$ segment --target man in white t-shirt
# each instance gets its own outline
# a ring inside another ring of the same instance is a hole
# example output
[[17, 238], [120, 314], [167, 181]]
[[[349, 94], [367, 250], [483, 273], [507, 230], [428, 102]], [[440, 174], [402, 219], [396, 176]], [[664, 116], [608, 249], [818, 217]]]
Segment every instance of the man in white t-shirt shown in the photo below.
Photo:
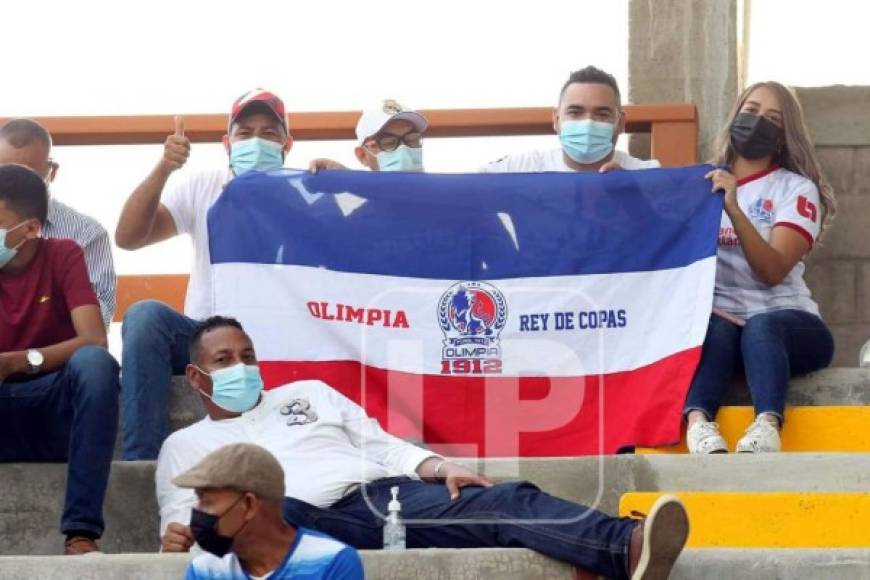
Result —
[[228, 166], [193, 174], [169, 187], [165, 187], [171, 174], [185, 164], [190, 153], [190, 141], [184, 134], [184, 123], [181, 117], [175, 118], [175, 132], [165, 140], [163, 155], [153, 170], [129, 197], [120, 216], [115, 235], [117, 246], [127, 250], [136, 250], [182, 234], [191, 235], [195, 254], [186, 299], [185, 316], [158, 301], [143, 301], [132, 306], [125, 315], [123, 325], [122, 388], [123, 457], [126, 461], [155, 459], [168, 430], [168, 393], [171, 375], [181, 373], [188, 363], [187, 340], [197, 321], [213, 314], [207, 220], [207, 213], [229, 180], [248, 171], [266, 171], [281, 168], [294, 140], [289, 133], [284, 104], [278, 96], [261, 89], [255, 89], [239, 97], [232, 106], [227, 133], [222, 139], [229, 159]]
[[655, 168], [661, 166], [656, 160], [642, 161], [614, 148], [620, 134], [624, 131], [625, 121], [618, 84], [613, 76], [592, 66], [571, 73], [561, 90], [557, 107], [553, 111], [553, 127], [561, 142], [561, 148], [531, 151], [519, 154], [508, 155], [481, 168], [484, 173], [513, 173], [591, 171], [604, 172], [615, 169], [636, 169]]
[[[178, 478], [220, 447], [242, 443], [259, 445], [276, 457], [284, 472], [283, 518], [296, 527], [316, 530], [358, 549], [381, 549], [384, 542], [384, 518], [392, 498], [398, 499], [401, 516], [406, 523], [407, 548], [525, 547], [610, 579], [665, 580], [688, 538], [689, 519], [679, 499], [669, 496], [660, 497], [644, 521], [609, 516], [591, 508], [550, 495], [528, 482], [515, 481], [496, 484], [466, 468], [387, 433], [362, 408], [320, 380], [302, 380], [264, 391], [253, 343], [236, 319], [215, 316], [201, 323], [191, 336], [187, 377], [205, 405], [208, 417], [167, 437], [160, 454], [154, 479], [161, 518], [161, 543], [163, 552], [190, 551], [203, 518], [194, 511], [198, 499], [192, 490], [178, 485]], [[229, 524], [218, 531], [226, 535], [237, 529]]]

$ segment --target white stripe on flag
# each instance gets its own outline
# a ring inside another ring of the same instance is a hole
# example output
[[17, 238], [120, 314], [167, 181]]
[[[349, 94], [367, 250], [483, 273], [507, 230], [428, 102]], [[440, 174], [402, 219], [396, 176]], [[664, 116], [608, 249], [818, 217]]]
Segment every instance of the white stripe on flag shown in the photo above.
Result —
[[[659, 271], [501, 280], [490, 283], [505, 296], [508, 321], [499, 336], [504, 376], [577, 376], [635, 370], [703, 343], [711, 307], [716, 263], [712, 256], [685, 267]], [[418, 374], [440, 374], [445, 336], [439, 326], [439, 300], [456, 281], [432, 280], [336, 272], [302, 266], [248, 264], [219, 264], [214, 266], [216, 312], [238, 317], [253, 336], [260, 360], [359, 361], [377, 367]], [[556, 329], [558, 312], [563, 326], [569, 316], [573, 318], [573, 329]], [[403, 348], [391, 348], [392, 341], [403, 341]], [[407, 342], [420, 344], [418, 348], [409, 348]], [[602, 311], [607, 322], [601, 329]]]

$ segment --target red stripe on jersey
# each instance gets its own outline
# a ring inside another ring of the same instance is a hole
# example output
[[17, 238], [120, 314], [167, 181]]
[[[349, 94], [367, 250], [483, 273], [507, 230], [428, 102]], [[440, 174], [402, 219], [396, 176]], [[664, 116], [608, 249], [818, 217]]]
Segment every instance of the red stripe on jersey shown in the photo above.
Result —
[[738, 187], [750, 182], [761, 178], [779, 169], [780, 168], [777, 164], [773, 164], [760, 171], [744, 177], [737, 180]]
[[805, 238], [808, 243], [811, 249], [814, 243], [814, 239], [812, 235], [805, 229], [799, 225], [789, 222], [778, 222], [773, 225], [773, 229], [780, 226], [789, 228], [795, 231], [800, 234]]

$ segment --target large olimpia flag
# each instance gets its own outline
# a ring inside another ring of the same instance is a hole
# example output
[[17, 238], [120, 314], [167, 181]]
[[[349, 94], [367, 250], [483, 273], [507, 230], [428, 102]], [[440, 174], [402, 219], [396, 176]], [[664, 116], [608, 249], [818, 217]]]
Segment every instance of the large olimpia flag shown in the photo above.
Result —
[[721, 201], [704, 178], [709, 166], [586, 174], [432, 175], [343, 171], [250, 173], [232, 181], [207, 214], [216, 312], [237, 317], [253, 338], [267, 388], [302, 379], [320, 379], [361, 405], [389, 431], [454, 456], [565, 456], [616, 452], [631, 446], [657, 446], [679, 441], [681, 408], [698, 361], [711, 310]]

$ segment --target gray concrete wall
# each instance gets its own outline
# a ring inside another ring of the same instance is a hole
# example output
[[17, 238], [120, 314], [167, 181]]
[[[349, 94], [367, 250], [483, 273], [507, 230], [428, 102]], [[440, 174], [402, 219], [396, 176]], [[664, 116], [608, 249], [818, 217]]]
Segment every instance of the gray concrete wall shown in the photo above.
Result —
[[834, 365], [857, 365], [860, 346], [870, 338], [870, 87], [834, 87], [797, 89], [798, 94], [806, 113], [808, 123], [823, 170], [834, 188], [840, 211], [827, 234], [808, 259], [807, 280], [826, 320], [833, 329], [837, 346]]
[[[834, 366], [856, 366], [861, 345], [870, 338], [870, 194], [870, 87], [833, 87], [796, 89], [804, 108], [820, 161], [839, 202], [840, 212], [829, 233], [808, 258], [807, 280], [821, 308], [823, 317], [831, 326], [837, 343]], [[634, 103], [689, 102], [697, 104], [699, 118], [699, 159], [708, 160], [716, 133], [724, 122], [738, 92], [737, 55], [737, 0], [631, 0], [629, 11], [629, 100]], [[633, 135], [630, 148], [635, 155], [649, 155], [648, 138]]]
[[[732, 104], [737, 90], [737, 0], [631, 0], [629, 4], [629, 82], [628, 99], [633, 103], [689, 102], [697, 105], [700, 120], [699, 137], [700, 160], [708, 158], [715, 135]], [[632, 137], [631, 151], [641, 155], [648, 154], [648, 137]]]

